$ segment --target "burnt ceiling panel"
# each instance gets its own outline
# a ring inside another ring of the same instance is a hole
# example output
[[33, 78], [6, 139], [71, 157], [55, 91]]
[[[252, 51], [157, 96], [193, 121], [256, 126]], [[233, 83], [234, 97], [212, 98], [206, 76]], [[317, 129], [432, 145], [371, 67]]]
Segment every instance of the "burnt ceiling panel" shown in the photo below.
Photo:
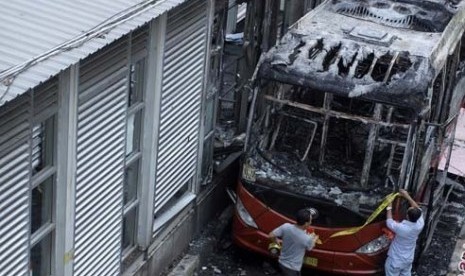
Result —
[[261, 66], [260, 75], [265, 78], [274, 79], [281, 82], [316, 88], [316, 90], [331, 92], [349, 97], [360, 97], [405, 106], [417, 108], [422, 105], [425, 95], [421, 92], [426, 91], [431, 76], [430, 67], [426, 58], [411, 55], [407, 52], [394, 51], [387, 48], [372, 47], [356, 42], [343, 40], [335, 41], [320, 38], [308, 40], [299, 36], [293, 36], [293, 41], [288, 40], [289, 43], [279, 45], [269, 52], [265, 61]]

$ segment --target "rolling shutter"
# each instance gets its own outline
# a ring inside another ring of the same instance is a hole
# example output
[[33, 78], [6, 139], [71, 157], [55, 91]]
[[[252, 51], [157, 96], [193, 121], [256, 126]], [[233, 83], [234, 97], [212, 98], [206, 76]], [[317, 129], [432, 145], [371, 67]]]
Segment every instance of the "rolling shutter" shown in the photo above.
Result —
[[77, 150], [75, 226], [75, 237], [74, 276], [103, 275], [107, 276], [120, 274], [120, 258], [122, 206], [123, 169], [125, 153], [125, 113], [127, 102], [126, 96], [127, 84], [127, 39], [121, 39], [82, 62], [80, 69], [80, 77], [78, 101]]
[[41, 118], [46, 118], [57, 113], [58, 107], [58, 82], [57, 78], [53, 78], [40, 86], [36, 89], [34, 89], [33, 96], [33, 108], [34, 118], [40, 117]]
[[31, 116], [30, 99], [30, 93], [27, 93], [22, 96], [5, 105], [0, 108], [0, 220], [0, 276], [20, 275], [24, 275], [28, 274], [29, 266], [29, 221], [30, 205], [29, 201], [30, 153], [29, 147], [30, 139], [30, 126], [29, 121]]
[[58, 82], [57, 78], [53, 78], [46, 82], [33, 91], [33, 111], [32, 146], [32, 155], [31, 159], [33, 171], [39, 165], [39, 161], [41, 157], [42, 152], [41, 143], [45, 125], [41, 124], [38, 125], [35, 123], [43, 121], [51, 116], [56, 114], [58, 110]]
[[163, 65], [163, 77], [161, 101], [156, 176], [154, 212], [157, 213], [172, 197], [180, 189], [195, 175], [196, 167], [200, 112], [205, 57], [207, 13], [206, 1], [195, 0], [186, 3], [169, 12], [167, 22], [165, 51]]
[[149, 26], [148, 24], [136, 30], [132, 33], [131, 42], [131, 54], [133, 58], [137, 60], [141, 57], [146, 57], [148, 54], [148, 48], [147, 50], [149, 35]]

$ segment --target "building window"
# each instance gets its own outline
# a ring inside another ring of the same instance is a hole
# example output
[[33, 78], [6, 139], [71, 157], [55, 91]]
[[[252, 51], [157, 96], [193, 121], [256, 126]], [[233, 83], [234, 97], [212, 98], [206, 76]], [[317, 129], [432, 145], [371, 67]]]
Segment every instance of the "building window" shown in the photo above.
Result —
[[130, 65], [130, 81], [129, 90], [128, 103], [128, 107], [134, 106], [134, 105], [143, 101], [143, 95], [145, 79], [144, 75], [145, 67], [145, 58], [144, 58]]
[[132, 208], [127, 211], [124, 216], [123, 223], [122, 249], [126, 251], [132, 249], [136, 244], [137, 219], [137, 208]]
[[139, 161], [138, 159], [129, 164], [126, 166], [125, 175], [124, 190], [123, 201], [125, 206], [137, 200], [137, 190], [139, 174]]
[[32, 276], [47, 276], [52, 275], [52, 262], [51, 253], [53, 250], [52, 236], [53, 232], [46, 235], [33, 246], [31, 250], [31, 263], [30, 267]]
[[127, 120], [126, 143], [126, 156], [130, 156], [131, 154], [136, 153], [140, 151], [141, 126], [141, 123], [142, 111], [139, 110], [139, 111], [135, 113], [129, 114]]
[[189, 194], [192, 186], [192, 179], [189, 179], [186, 183], [182, 184], [178, 191], [177, 191], [173, 194], [172, 195], [155, 214], [154, 218], [159, 219], [166, 214], [166, 211], [172, 209], [179, 203], [180, 199], [184, 197]]
[[32, 133], [32, 171], [33, 175], [34, 175], [46, 168], [52, 166], [54, 161], [53, 159], [54, 155], [53, 151], [54, 143], [54, 127], [55, 121], [53, 116], [43, 122], [38, 123], [33, 126]]
[[33, 177], [31, 183], [31, 238], [30, 265], [31, 275], [36, 276], [47, 276], [53, 274], [53, 259], [54, 253], [53, 248], [55, 228], [55, 178], [56, 170], [54, 162], [55, 152], [54, 146], [56, 141], [55, 117], [53, 116], [43, 121], [34, 124], [32, 130], [32, 156], [31, 161]]
[[128, 106], [126, 136], [126, 147], [125, 174], [123, 193], [123, 222], [122, 241], [123, 259], [131, 253], [136, 248], [137, 242], [137, 232], [139, 201], [138, 190], [140, 174], [141, 148], [142, 121], [144, 108], [143, 98], [144, 94], [145, 72], [145, 65], [146, 59], [142, 58], [134, 62], [130, 67], [130, 81], [128, 93]]
[[216, 101], [214, 100], [216, 95], [212, 95], [212, 98], [207, 99], [205, 108], [204, 121], [205, 128], [204, 129], [205, 137], [204, 135], [204, 139], [201, 173], [202, 181], [201, 183], [204, 185], [210, 183], [212, 179], [213, 169], [213, 141], [214, 135], [215, 105]]
[[213, 167], [213, 140], [216, 117], [216, 108], [219, 86], [221, 78], [220, 75], [220, 67], [222, 60], [221, 53], [223, 52], [217, 49], [221, 49], [223, 45], [222, 33], [223, 25], [223, 16], [220, 16], [221, 12], [215, 15], [214, 26], [212, 26], [212, 32], [211, 49], [215, 49], [210, 52], [210, 62], [208, 75], [209, 75], [206, 93], [204, 97], [203, 112], [203, 123], [204, 127], [203, 132], [203, 147], [200, 180], [202, 185], [206, 185], [212, 181]]
[[53, 187], [53, 182], [52, 178], [48, 178], [48, 179], [41, 183], [36, 187], [32, 188], [31, 213], [31, 233], [33, 234], [42, 227], [48, 224], [52, 223]]
[[204, 140], [203, 153], [201, 172], [202, 181], [202, 185], [206, 185], [212, 181], [213, 169], [213, 135], [210, 135]]

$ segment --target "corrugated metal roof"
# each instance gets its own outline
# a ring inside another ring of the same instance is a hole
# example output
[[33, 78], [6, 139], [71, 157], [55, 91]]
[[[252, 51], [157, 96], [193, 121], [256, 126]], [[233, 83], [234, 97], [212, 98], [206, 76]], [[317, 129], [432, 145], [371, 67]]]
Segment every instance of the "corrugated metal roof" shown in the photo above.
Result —
[[81, 0], [68, 1], [64, 0], [0, 0], [0, 59], [0, 106], [77, 62], [140, 26], [177, 6], [187, 0], [160, 0], [156, 1], [120, 0], [95, 0], [91, 1]]

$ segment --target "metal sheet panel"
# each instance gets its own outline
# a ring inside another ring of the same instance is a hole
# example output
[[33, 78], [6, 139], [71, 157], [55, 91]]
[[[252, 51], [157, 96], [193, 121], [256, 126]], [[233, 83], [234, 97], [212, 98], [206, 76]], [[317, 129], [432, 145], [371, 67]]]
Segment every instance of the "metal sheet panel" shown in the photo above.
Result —
[[46, 117], [57, 112], [58, 108], [58, 83], [57, 78], [52, 78], [39, 87], [33, 90], [33, 96], [33, 113], [34, 117]]
[[148, 55], [148, 51], [147, 46], [148, 48], [149, 30], [149, 26], [147, 23], [146, 25], [136, 30], [136, 31], [132, 32], [131, 39], [131, 55], [136, 59], [141, 56], [147, 57], [146, 56]]
[[16, 99], [0, 109], [0, 221], [0, 276], [19, 275], [27, 275], [29, 268], [29, 222], [30, 204], [29, 195], [30, 161], [29, 138], [31, 134], [29, 125], [29, 121], [31, 116], [31, 107], [30, 92]]
[[127, 65], [128, 43], [126, 37], [95, 55], [90, 57], [83, 62], [80, 68], [80, 77], [78, 101], [77, 160], [76, 185], [76, 198], [74, 275], [118, 275], [120, 271], [120, 256], [122, 213], [122, 194], [125, 151], [125, 113], [127, 102]]
[[0, 61], [0, 106], [51, 77], [82, 59], [95, 52], [133, 30], [186, 1], [187, 0], [163, 0], [141, 1], [112, 0], [76, 1], [58, 1], [0, 0], [1, 11], [0, 22]]
[[200, 109], [203, 80], [205, 56], [207, 19], [206, 12], [206, 1], [194, 0], [186, 3], [169, 12], [166, 33], [166, 41], [163, 68], [163, 79], [161, 101], [158, 148], [157, 159], [154, 212], [157, 213], [195, 173], [199, 131]]

